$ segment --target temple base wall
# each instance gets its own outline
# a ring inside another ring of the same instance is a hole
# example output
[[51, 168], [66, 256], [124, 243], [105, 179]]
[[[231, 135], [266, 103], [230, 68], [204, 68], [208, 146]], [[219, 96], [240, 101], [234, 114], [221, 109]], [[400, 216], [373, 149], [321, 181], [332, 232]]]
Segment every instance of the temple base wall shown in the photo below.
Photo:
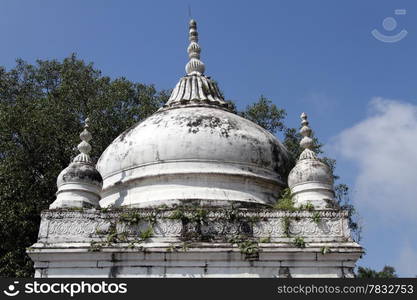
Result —
[[63, 210], [43, 211], [38, 242], [27, 250], [35, 264], [36, 277], [104, 277], [108, 278], [121, 277], [319, 277], [353, 277], [353, 270], [356, 262], [363, 253], [363, 249], [351, 239], [345, 212], [332, 210], [312, 212], [306, 211], [289, 212], [266, 209], [250, 210], [201, 209], [189, 210], [126, 209], [115, 211], [82, 210], [77, 211]]

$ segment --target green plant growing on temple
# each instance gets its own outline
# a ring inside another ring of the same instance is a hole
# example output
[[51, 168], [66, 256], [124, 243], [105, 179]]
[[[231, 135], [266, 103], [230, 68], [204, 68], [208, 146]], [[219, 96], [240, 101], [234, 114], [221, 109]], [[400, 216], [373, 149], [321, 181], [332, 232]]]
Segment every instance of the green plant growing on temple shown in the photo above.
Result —
[[191, 244], [185, 241], [182, 243], [182, 244], [181, 248], [183, 252], [187, 252], [189, 249], [190, 245]]
[[309, 201], [305, 204], [301, 205], [300, 204], [299, 210], [314, 211], [315, 208], [313, 204]]
[[321, 254], [325, 255], [326, 254], [331, 252], [330, 248], [327, 246], [323, 247], [321, 249]]
[[178, 208], [174, 210], [169, 217], [171, 219], [176, 220], [180, 220], [184, 223], [189, 223], [190, 221], [190, 219], [186, 214], [183, 208]]
[[271, 241], [271, 237], [264, 237], [259, 239], [259, 243], [270, 243]]
[[322, 220], [320, 213], [317, 211], [318, 212], [314, 212], [312, 218], [313, 222], [317, 224], [321, 224], [320, 223]]
[[290, 231], [291, 221], [291, 217], [287, 216], [284, 216], [282, 219], [282, 221], [283, 231], [286, 237], [290, 237]]
[[90, 244], [90, 246], [88, 250], [90, 252], [97, 252], [101, 250], [102, 248], [102, 243], [100, 242], [92, 241]]
[[148, 227], [144, 230], [139, 233], [139, 235], [140, 239], [144, 241], [152, 237], [154, 233], [153, 234], [153, 230], [151, 226]]
[[293, 201], [291, 192], [290, 188], [285, 188], [282, 192], [280, 198], [274, 206], [275, 209], [280, 210], [290, 211], [294, 211], [298, 210], [294, 207], [294, 201]]
[[107, 246], [117, 242], [118, 240], [118, 235], [117, 231], [116, 226], [115, 224], [111, 224], [107, 232], [106, 239]]
[[208, 213], [206, 209], [202, 208], [197, 208], [191, 211], [191, 213], [192, 213], [190, 221], [193, 222], [201, 224], [202, 223], [207, 221], [207, 215]]
[[295, 237], [293, 243], [296, 247], [301, 248], [305, 248], [306, 246], [306, 244], [303, 237]]
[[242, 254], [249, 256], [255, 255], [259, 253], [259, 246], [257, 242], [248, 237], [244, 236], [237, 235], [232, 237], [228, 239], [228, 242], [232, 244], [236, 244]]
[[238, 245], [239, 248], [241, 253], [246, 255], [249, 256], [255, 255], [259, 253], [259, 247], [257, 242], [250, 240], [246, 240], [241, 242]]
[[143, 220], [138, 211], [134, 210], [129, 210], [119, 215], [119, 221], [127, 224], [133, 226], [131, 225], [135, 225], [139, 224], [139, 222]]

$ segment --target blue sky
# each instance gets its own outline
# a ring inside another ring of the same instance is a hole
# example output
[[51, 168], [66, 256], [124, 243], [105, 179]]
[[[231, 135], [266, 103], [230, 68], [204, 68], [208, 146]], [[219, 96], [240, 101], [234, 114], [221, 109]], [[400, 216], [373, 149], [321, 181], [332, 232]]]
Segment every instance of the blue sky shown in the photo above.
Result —
[[[0, 50], [0, 65], [10, 68], [14, 66], [16, 57], [33, 63], [36, 59], [61, 59], [73, 52], [111, 77], [124, 76], [130, 80], [154, 84], [161, 89], [173, 88], [184, 71], [186, 60], [188, 4], [191, 4], [192, 16], [198, 21], [203, 60], [206, 65], [206, 74], [218, 81], [227, 98], [235, 100], [240, 108], [254, 101], [262, 94], [287, 111], [286, 125], [298, 127], [300, 112], [308, 112], [311, 125], [322, 142], [326, 143], [326, 153], [338, 160], [337, 174], [352, 187], [352, 197], [360, 211], [364, 223], [363, 244], [368, 252], [359, 264], [379, 269], [388, 264], [395, 266], [401, 275], [417, 276], [417, 183], [415, 150], [417, 146], [417, 55], [417, 1], [317, 1], [118, 1], [41, 1], [1, 0], [0, 5], [0, 35], [3, 41]], [[405, 29], [409, 33], [404, 39], [395, 43], [385, 43], [373, 37], [371, 31], [375, 29], [386, 35], [394, 35]], [[382, 23], [387, 16], [397, 20], [397, 27], [391, 31], [385, 30]], [[395, 15], [394, 9], [406, 9], [406, 15]]]

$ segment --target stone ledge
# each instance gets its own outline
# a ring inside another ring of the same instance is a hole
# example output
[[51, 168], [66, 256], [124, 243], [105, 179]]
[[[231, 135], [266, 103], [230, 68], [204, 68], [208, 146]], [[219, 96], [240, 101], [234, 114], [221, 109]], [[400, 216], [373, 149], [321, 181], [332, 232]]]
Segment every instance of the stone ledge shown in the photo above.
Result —
[[347, 214], [345, 211], [325, 210], [312, 212], [308, 211], [276, 211], [269, 209], [248, 210], [250, 209], [224, 210], [213, 209], [205, 211], [200, 209], [194, 210], [157, 209], [126, 209], [117, 211], [105, 211], [89, 210], [79, 211], [61, 210], [47, 211], [43, 212], [38, 241], [43, 243], [97, 241], [103, 240], [110, 232], [117, 235], [123, 234], [125, 240], [133, 241], [146, 229], [152, 230], [152, 234], [147, 238], [151, 242], [202, 241], [217, 241], [243, 235], [254, 239], [267, 240], [274, 243], [289, 243], [294, 237], [302, 237], [307, 242], [345, 242], [352, 241], [348, 224]]
[[192, 250], [181, 252], [160, 252], [156, 249], [149, 249], [149, 252], [127, 251], [114, 248], [104, 249], [99, 252], [88, 252], [79, 248], [69, 251], [59, 251], [59, 249], [43, 249], [36, 253], [29, 253], [35, 262], [35, 268], [37, 272], [37, 277], [87, 277], [93, 275], [101, 277], [231, 277], [352, 277], [355, 263], [361, 254], [357, 251], [350, 253], [330, 253], [323, 256], [317, 253], [312, 253], [313, 249], [309, 249], [307, 253], [293, 248], [294, 252], [283, 249], [279, 252], [260, 252], [257, 260], [247, 260], [245, 256], [236, 249], [227, 248], [221, 249], [201, 249], [197, 252]]
[[306, 211], [280, 211], [269, 209], [227, 209], [182, 208], [176, 209], [61, 210], [43, 211], [38, 242], [26, 250], [35, 263], [36, 277], [172, 277], [352, 277], [355, 263], [363, 253], [363, 249], [350, 238], [347, 212], [334, 210]]

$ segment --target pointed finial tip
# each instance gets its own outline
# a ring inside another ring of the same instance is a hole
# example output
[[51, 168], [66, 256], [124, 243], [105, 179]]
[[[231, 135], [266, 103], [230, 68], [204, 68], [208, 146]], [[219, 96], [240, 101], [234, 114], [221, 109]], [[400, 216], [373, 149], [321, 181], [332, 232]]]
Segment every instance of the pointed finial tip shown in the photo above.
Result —
[[78, 161], [89, 162], [90, 160], [89, 156], [87, 155], [89, 154], [91, 150], [91, 146], [89, 142], [92, 138], [92, 134], [88, 131], [89, 123], [89, 118], [86, 118], [84, 122], [84, 128], [82, 132], [80, 134], [81, 143], [77, 147], [81, 154], [78, 155], [74, 160], [74, 161]]
[[205, 65], [200, 59], [200, 55], [201, 49], [198, 43], [198, 35], [196, 22], [193, 18], [189, 22], [189, 39], [190, 43], [187, 50], [189, 57], [189, 61], [186, 66], [185, 70], [186, 70], [187, 75], [191, 75], [196, 74], [200, 75], [204, 74], [205, 69]]
[[301, 123], [302, 127], [308, 127], [309, 123], [307, 119], [308, 117], [306, 113], [304, 112], [300, 115], [301, 121], [302, 119]]
[[309, 122], [307, 120], [307, 115], [304, 111], [300, 116], [301, 120], [302, 119], [301, 123], [301, 127], [300, 132], [303, 137], [300, 142], [300, 146], [305, 149], [309, 149], [311, 150], [314, 145], [313, 140], [311, 137], [312, 130], [311, 129], [308, 125], [309, 125]]

